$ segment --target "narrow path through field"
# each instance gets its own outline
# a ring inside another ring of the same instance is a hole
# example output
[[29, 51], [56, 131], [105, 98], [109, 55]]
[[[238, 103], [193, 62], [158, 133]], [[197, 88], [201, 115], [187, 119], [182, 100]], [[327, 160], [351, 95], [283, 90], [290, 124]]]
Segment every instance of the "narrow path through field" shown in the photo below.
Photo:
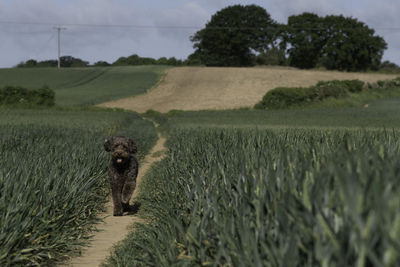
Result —
[[[142, 219], [135, 215], [125, 215], [121, 217], [116, 217], [112, 216], [112, 201], [111, 200], [106, 204], [107, 211], [99, 216], [105, 218], [103, 223], [99, 224], [98, 228], [99, 232], [96, 232], [93, 237], [89, 247], [83, 251], [82, 255], [71, 260], [66, 266], [83, 266], [87, 267], [94, 266], [99, 266], [111, 252], [113, 245], [125, 238], [129, 231], [129, 227], [133, 222], [145, 223]], [[139, 167], [139, 173], [137, 181], [137, 187], [132, 198], [134, 199], [140, 190], [140, 184], [143, 177], [152, 164], [162, 159], [165, 151], [165, 143], [166, 139], [158, 133], [158, 139], [156, 143]]]

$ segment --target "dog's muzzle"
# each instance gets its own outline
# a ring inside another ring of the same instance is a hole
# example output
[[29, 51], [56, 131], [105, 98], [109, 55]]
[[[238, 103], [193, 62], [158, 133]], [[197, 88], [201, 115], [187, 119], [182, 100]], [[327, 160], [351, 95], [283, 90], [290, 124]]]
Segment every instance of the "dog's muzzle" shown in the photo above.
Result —
[[128, 160], [129, 156], [129, 154], [127, 152], [123, 151], [114, 151], [112, 154], [113, 159], [116, 163], [120, 164], [126, 162]]

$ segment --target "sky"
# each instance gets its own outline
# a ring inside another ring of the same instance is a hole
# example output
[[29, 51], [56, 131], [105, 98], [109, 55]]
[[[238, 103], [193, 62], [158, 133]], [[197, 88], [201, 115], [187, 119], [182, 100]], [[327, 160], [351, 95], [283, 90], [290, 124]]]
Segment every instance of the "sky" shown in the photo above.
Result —
[[175, 57], [183, 60], [194, 51], [190, 38], [208, 22], [213, 14], [225, 7], [237, 4], [245, 5], [254, 4], [264, 7], [274, 20], [280, 23], [286, 23], [289, 16], [311, 11], [321, 16], [330, 15], [341, 15], [356, 18], [376, 30], [376, 34], [384, 38], [389, 46], [382, 58], [400, 65], [400, 0], [252, 0], [186, 0], [57, 0], [0, 0], [0, 68], [11, 67], [29, 59], [44, 60], [57, 58], [57, 30], [54, 28], [60, 26], [64, 28], [61, 32], [61, 55], [70, 55], [93, 63], [102, 60], [112, 63], [120, 57], [135, 54], [144, 57]]

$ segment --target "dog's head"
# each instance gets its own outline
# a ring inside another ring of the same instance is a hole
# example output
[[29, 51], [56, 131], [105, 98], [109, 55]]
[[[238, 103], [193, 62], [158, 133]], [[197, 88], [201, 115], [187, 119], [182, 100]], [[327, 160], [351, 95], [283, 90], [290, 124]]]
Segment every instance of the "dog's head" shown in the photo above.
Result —
[[135, 153], [137, 152], [137, 148], [136, 144], [132, 139], [121, 136], [117, 136], [119, 137], [112, 137], [108, 139], [106, 139], [104, 143], [104, 147], [107, 152], [111, 152], [112, 160], [117, 164], [121, 164], [125, 163], [130, 159], [130, 155]]

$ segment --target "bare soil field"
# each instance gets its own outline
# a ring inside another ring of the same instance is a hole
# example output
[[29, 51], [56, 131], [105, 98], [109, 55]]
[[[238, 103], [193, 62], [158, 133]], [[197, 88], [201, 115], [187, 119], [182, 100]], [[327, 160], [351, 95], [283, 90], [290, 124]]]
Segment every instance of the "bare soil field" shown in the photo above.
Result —
[[232, 109], [244, 107], [251, 107], [261, 100], [266, 92], [274, 88], [283, 86], [288, 87], [305, 87], [316, 84], [318, 81], [335, 80], [342, 80], [357, 79], [368, 82], [374, 82], [378, 80], [393, 79], [399, 75], [360, 73], [350, 73], [331, 71], [300, 70], [291, 68], [273, 67], [235, 68], [197, 67], [178, 67], [165, 70], [166, 74], [162, 81], [154, 88], [144, 94], [136, 96], [100, 104], [99, 106], [125, 109], [132, 110], [142, 113], [150, 109], [162, 112], [167, 112], [174, 109], [181, 110]]

